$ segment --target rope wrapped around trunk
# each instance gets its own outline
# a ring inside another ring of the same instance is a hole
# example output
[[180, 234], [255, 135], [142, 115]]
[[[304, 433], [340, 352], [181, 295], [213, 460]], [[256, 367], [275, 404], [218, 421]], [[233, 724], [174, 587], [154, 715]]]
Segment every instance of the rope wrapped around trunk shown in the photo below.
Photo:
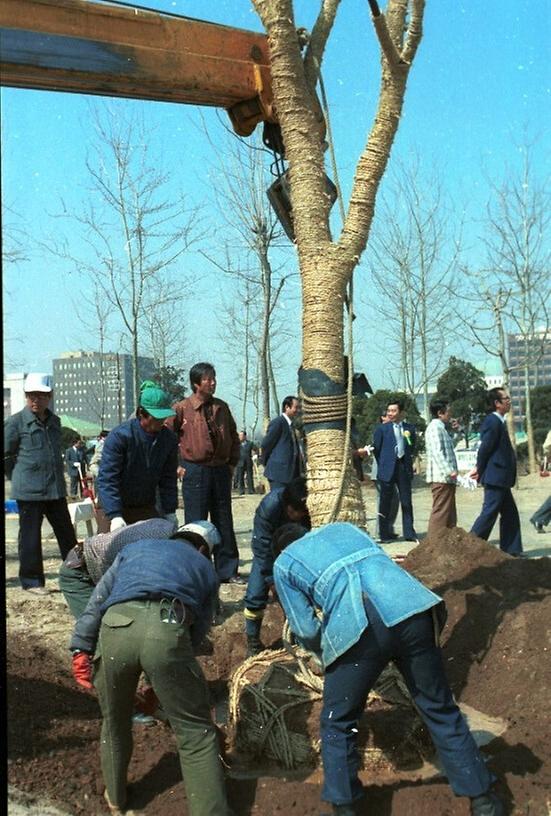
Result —
[[301, 396], [303, 419], [305, 424], [346, 420], [347, 414], [347, 410], [348, 398], [346, 393], [336, 395], [322, 396], [309, 396], [303, 392]]

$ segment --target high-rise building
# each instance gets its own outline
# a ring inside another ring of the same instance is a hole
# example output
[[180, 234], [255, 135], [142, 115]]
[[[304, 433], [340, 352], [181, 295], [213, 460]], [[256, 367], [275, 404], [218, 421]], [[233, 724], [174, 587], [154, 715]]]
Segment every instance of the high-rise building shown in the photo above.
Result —
[[[127, 354], [75, 351], [63, 353], [53, 361], [53, 379], [56, 414], [93, 423], [105, 428], [110, 429], [128, 418], [135, 410], [133, 391], [133, 368], [131, 355]], [[154, 375], [155, 367], [153, 358], [139, 357], [138, 362], [140, 379], [148, 379]]]
[[528, 363], [527, 370], [530, 389], [538, 386], [551, 384], [551, 332], [546, 332], [542, 330], [531, 335], [517, 334], [508, 334], [508, 361], [511, 369], [510, 380], [510, 389], [515, 422], [519, 425], [523, 425], [525, 418], [525, 393], [526, 373], [525, 362]]

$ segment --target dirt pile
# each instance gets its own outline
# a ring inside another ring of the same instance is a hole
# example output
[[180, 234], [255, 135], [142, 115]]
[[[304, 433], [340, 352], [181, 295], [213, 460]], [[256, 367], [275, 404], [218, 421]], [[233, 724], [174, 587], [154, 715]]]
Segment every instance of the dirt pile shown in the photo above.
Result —
[[547, 559], [512, 558], [458, 527], [432, 539], [428, 538], [410, 553], [403, 566], [444, 598], [448, 612], [448, 621], [442, 636], [447, 673], [457, 698], [486, 714], [504, 717], [510, 726], [505, 734], [487, 747], [495, 772], [505, 776], [516, 801], [525, 807], [515, 812], [530, 814], [548, 814], [551, 801], [551, 770], [549, 765], [551, 722], [549, 711], [549, 689], [551, 685], [551, 562]]

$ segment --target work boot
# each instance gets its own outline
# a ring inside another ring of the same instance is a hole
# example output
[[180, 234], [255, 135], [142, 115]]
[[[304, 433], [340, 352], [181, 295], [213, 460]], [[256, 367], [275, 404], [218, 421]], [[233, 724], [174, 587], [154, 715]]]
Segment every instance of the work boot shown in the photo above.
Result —
[[262, 642], [258, 636], [247, 635], [247, 646], [246, 657], [248, 658], [258, 654], [266, 649], [266, 646]]
[[488, 791], [487, 793], [471, 799], [471, 816], [504, 816], [505, 812], [503, 804], [496, 794]]

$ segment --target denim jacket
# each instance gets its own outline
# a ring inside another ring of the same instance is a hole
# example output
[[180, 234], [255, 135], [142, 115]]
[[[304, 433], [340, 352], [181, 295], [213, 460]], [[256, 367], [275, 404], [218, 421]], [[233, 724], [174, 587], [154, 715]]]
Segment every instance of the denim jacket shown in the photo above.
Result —
[[356, 643], [369, 623], [362, 599], [367, 595], [387, 627], [391, 627], [412, 616], [440, 604], [442, 599], [393, 562], [369, 536], [353, 525], [346, 523], [332, 523], [312, 531], [286, 548], [274, 562], [274, 576], [277, 592], [293, 633], [305, 647], [320, 655], [324, 666], [329, 665]]

